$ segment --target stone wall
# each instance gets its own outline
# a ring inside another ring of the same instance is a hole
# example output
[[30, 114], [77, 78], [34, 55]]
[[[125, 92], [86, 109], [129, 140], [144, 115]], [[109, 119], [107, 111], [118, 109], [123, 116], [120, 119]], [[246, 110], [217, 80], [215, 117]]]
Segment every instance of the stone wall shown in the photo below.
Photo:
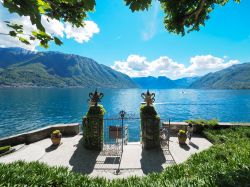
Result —
[[71, 124], [58, 124], [39, 129], [38, 130], [30, 131], [29, 132], [16, 135], [0, 139], [0, 146], [10, 145], [12, 146], [20, 144], [29, 144], [46, 138], [50, 138], [50, 134], [55, 130], [60, 130], [62, 134], [62, 136], [71, 136], [79, 134], [80, 128], [79, 129], [80, 125], [78, 123], [75, 123]]

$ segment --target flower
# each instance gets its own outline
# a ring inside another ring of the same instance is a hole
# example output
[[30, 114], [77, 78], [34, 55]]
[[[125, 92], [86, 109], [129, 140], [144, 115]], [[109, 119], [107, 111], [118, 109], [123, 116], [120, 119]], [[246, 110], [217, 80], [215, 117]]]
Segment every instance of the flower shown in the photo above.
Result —
[[56, 130], [51, 133], [55, 135], [56, 134], [60, 134], [60, 130]]
[[183, 130], [179, 130], [179, 134], [185, 134], [187, 133]]

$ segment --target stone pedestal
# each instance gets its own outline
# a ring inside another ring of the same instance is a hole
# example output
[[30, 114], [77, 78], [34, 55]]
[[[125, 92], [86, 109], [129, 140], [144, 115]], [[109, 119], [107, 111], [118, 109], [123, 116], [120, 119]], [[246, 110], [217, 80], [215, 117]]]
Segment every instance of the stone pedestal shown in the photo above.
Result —
[[143, 149], [151, 149], [160, 147], [160, 137], [159, 139], [160, 133], [160, 120], [158, 117], [147, 115], [141, 115], [141, 129], [142, 141]]
[[83, 143], [85, 147], [85, 148], [93, 150], [102, 150], [103, 146], [103, 127], [104, 123], [103, 119], [103, 115], [88, 115], [83, 118]]

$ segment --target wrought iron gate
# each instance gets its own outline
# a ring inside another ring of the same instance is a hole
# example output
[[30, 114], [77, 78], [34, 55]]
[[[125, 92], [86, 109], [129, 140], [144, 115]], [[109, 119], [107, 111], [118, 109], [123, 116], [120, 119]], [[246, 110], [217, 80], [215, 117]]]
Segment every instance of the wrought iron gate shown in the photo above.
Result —
[[138, 123], [140, 118], [131, 117], [132, 115], [125, 114], [127, 113], [123, 110], [119, 112], [119, 117], [108, 118], [104, 118], [104, 122], [103, 139], [103, 151], [110, 155], [121, 155], [123, 151], [123, 146], [127, 144], [129, 140], [129, 128], [127, 122], [130, 121], [138, 120]]

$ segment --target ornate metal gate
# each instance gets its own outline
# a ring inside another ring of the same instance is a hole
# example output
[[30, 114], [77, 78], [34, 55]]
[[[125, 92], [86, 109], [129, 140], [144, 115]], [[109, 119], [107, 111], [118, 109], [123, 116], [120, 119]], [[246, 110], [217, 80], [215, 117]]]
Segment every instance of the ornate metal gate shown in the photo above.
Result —
[[129, 140], [129, 132], [127, 122], [133, 120], [138, 120], [138, 124], [140, 118], [132, 118], [131, 115], [127, 115], [125, 111], [121, 110], [119, 114], [119, 117], [108, 118], [104, 118], [104, 122], [103, 139], [103, 151], [108, 155], [121, 155], [123, 151], [123, 146], [127, 144]]

